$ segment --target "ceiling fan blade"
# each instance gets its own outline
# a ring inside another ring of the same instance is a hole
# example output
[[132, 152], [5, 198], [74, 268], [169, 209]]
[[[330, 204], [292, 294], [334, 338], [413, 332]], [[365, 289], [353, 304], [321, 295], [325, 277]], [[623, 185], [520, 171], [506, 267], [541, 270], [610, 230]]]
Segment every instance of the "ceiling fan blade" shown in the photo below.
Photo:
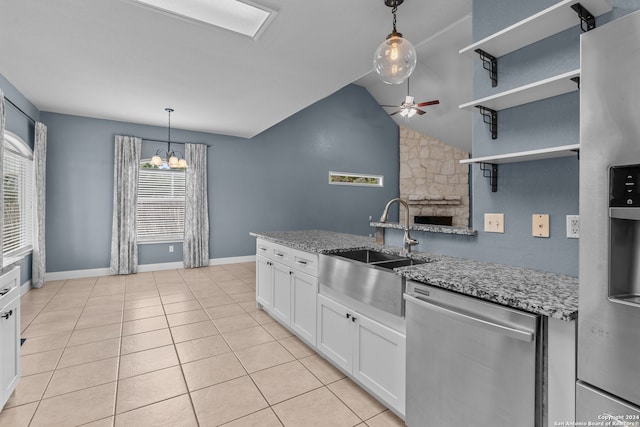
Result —
[[397, 111], [396, 111], [392, 113], [390, 113], [390, 116], [392, 116], [399, 113], [401, 111], [399, 110]]
[[440, 103], [439, 100], [434, 100], [430, 101], [424, 102], [417, 104], [418, 107], [423, 107], [425, 106], [438, 104]]
[[420, 115], [426, 114], [426, 112], [420, 109], [417, 109], [416, 107], [416, 112], [419, 116]]
[[382, 107], [397, 108], [398, 108], [398, 105], [379, 105]]

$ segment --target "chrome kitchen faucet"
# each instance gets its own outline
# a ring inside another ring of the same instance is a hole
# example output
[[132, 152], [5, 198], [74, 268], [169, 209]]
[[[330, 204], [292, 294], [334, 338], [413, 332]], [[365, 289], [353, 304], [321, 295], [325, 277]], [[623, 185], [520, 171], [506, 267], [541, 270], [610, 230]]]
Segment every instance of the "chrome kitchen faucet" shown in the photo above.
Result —
[[403, 253], [410, 253], [411, 249], [411, 246], [416, 245], [419, 243], [417, 240], [411, 238], [409, 234], [409, 207], [408, 203], [404, 200], [400, 198], [395, 198], [390, 200], [385, 207], [380, 220], [381, 223], [386, 223], [388, 215], [388, 211], [391, 204], [395, 202], [402, 204], [405, 208], [405, 220], [404, 229], [405, 231], [403, 241]]

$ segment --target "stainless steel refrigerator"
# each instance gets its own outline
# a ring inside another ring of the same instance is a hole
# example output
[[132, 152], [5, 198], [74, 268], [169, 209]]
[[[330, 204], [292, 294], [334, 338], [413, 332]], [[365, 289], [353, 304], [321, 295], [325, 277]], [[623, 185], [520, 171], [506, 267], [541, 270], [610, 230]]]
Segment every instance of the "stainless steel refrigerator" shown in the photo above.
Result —
[[640, 426], [640, 12], [635, 12], [604, 25], [581, 36], [580, 197], [580, 295], [578, 325], [578, 379], [576, 393], [576, 420], [589, 425]]

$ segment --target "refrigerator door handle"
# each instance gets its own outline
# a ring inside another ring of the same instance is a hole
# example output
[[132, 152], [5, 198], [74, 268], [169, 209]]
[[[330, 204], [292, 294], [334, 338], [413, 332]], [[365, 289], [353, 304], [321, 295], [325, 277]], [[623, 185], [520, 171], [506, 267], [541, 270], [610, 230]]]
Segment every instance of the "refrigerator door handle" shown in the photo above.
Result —
[[440, 304], [435, 303], [435, 302], [416, 295], [404, 294], [405, 299], [421, 307], [439, 312], [464, 322], [470, 324], [489, 330], [526, 342], [532, 342], [534, 338], [534, 332], [525, 331], [470, 315]]

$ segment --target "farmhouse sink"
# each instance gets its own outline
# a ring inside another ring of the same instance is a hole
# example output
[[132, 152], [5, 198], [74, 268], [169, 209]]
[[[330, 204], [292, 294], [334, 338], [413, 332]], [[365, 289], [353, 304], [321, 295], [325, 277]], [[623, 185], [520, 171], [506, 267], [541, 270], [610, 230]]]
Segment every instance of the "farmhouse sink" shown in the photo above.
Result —
[[404, 302], [403, 295], [405, 288], [405, 278], [395, 273], [392, 269], [425, 263], [429, 261], [418, 260], [403, 256], [383, 253], [370, 250], [354, 250], [352, 251], [329, 254], [321, 254], [319, 260], [319, 281], [322, 289], [323, 286], [397, 316], [404, 317]]

